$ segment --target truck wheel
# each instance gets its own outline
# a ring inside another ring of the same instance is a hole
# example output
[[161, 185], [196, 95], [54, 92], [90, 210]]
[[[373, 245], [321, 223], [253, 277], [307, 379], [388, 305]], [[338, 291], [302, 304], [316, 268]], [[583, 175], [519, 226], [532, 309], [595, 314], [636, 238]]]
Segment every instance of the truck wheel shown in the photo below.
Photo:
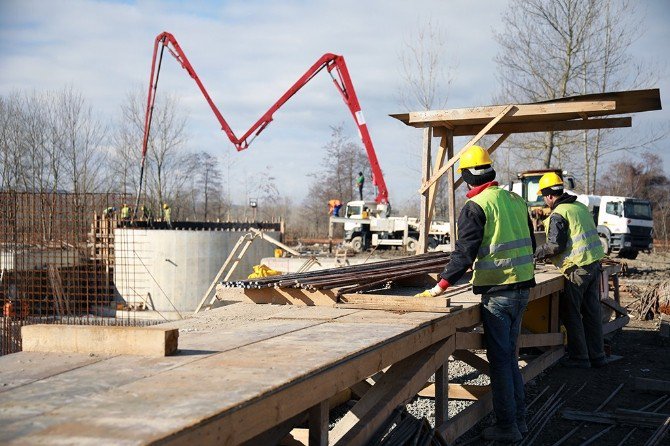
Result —
[[362, 252], [363, 248], [363, 241], [361, 236], [357, 236], [353, 238], [352, 239], [350, 243], [351, 248], [357, 253], [358, 253]]
[[603, 236], [600, 236], [600, 241], [602, 245], [605, 255], [609, 255], [610, 253], [610, 249], [609, 242], [607, 238]]
[[408, 238], [407, 244], [406, 247], [408, 251], [416, 252], [418, 246], [418, 242], [416, 239], [412, 238]]

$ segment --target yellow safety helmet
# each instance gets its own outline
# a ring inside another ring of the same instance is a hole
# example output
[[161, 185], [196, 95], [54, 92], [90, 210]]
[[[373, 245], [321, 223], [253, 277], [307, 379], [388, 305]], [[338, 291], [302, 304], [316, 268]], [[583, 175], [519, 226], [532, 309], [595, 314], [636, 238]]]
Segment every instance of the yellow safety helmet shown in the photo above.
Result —
[[548, 172], [541, 177], [539, 181], [539, 188], [536, 195], [543, 195], [542, 190], [548, 188], [552, 188], [558, 191], [560, 185], [562, 189], [564, 184], [562, 179], [559, 175], [554, 172]]
[[167, 203], [164, 203], [163, 206], [164, 209], [167, 209], [169, 207]]
[[457, 171], [462, 173], [462, 169], [476, 167], [484, 165], [488, 165], [492, 164], [488, 151], [481, 147], [476, 145], [470, 147], [462, 154], [460, 158], [460, 163]]

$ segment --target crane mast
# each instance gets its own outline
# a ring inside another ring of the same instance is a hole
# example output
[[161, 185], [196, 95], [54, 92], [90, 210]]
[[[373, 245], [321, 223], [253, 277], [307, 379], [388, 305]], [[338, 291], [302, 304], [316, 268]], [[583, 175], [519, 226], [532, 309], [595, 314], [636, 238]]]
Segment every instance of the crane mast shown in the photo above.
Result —
[[371, 166], [373, 184], [377, 189], [376, 203], [388, 204], [388, 192], [384, 179], [364, 117], [343, 56], [329, 53], [324, 54], [267, 110], [242, 136], [238, 138], [213, 101], [189, 60], [173, 35], [164, 31], [156, 37], [154, 45], [145, 118], [139, 183], [135, 213], [138, 208], [153, 113], [162, 60], [165, 49], [177, 60], [195, 82], [209, 105], [226, 135], [238, 151], [247, 149], [256, 137], [272, 122], [274, 113], [281, 107], [316, 75], [325, 68], [348, 108], [357, 126]]

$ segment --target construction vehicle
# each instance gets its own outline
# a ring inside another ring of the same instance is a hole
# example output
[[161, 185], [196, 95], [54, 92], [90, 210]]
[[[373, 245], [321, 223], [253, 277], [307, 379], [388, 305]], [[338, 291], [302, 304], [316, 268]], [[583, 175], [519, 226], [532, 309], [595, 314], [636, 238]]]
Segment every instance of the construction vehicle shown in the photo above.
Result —
[[[344, 243], [357, 253], [371, 247], [402, 247], [409, 251], [416, 251], [418, 244], [420, 222], [415, 218], [405, 216], [401, 217], [389, 216], [390, 210], [389, 206], [369, 201], [348, 201], [342, 217], [331, 216], [329, 223], [329, 236], [332, 240], [334, 224], [344, 224]], [[449, 222], [437, 221], [432, 221], [429, 231], [428, 245], [432, 250], [441, 244], [447, 244], [449, 240]]]
[[526, 199], [536, 233], [536, 240], [540, 241], [544, 240], [544, 227], [543, 222], [550, 213], [550, 209], [545, 205], [541, 195], [537, 195], [539, 188], [539, 180], [544, 173], [552, 172], [557, 173], [563, 179], [566, 192], [577, 196], [577, 200], [586, 205], [592, 213], [604, 251], [608, 254], [616, 253], [620, 257], [631, 259], [635, 259], [640, 251], [650, 251], [653, 247], [653, 223], [651, 205], [649, 201], [630, 197], [612, 196], [581, 195], [572, 192], [575, 186], [575, 179], [566, 172], [559, 169], [550, 169], [546, 170], [532, 170], [517, 174], [518, 180], [505, 187]]
[[272, 122], [274, 113], [281, 107], [316, 75], [325, 68], [332, 78], [333, 82], [349, 109], [357, 126], [370, 163], [372, 174], [372, 182], [378, 192], [374, 203], [388, 205], [388, 192], [356, 93], [343, 56], [327, 53], [320, 57], [275, 103], [239, 138], [235, 134], [207, 92], [204, 86], [184, 52], [173, 35], [167, 32], [163, 32], [156, 37], [154, 45], [145, 118], [139, 185], [135, 210], [139, 207], [144, 169], [149, 140], [151, 124], [163, 55], [166, 49], [181, 65], [195, 81], [217, 119], [221, 127], [238, 151], [246, 149], [261, 132]]
[[615, 253], [620, 257], [630, 259], [635, 259], [640, 251], [650, 251], [653, 247], [653, 222], [651, 205], [650, 201], [628, 197], [612, 196], [578, 195], [576, 199], [588, 207], [594, 217], [600, 239], [606, 254]]

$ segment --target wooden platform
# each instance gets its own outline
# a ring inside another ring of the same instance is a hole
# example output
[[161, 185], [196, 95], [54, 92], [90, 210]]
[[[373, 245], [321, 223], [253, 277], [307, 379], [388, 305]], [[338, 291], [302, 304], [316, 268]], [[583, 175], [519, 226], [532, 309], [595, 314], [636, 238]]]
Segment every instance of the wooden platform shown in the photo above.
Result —
[[[463, 307], [450, 313], [411, 313], [310, 306], [275, 307], [274, 314], [244, 326], [208, 329], [197, 328], [198, 318], [225, 314], [226, 308], [215, 309], [181, 324], [178, 355], [158, 358], [119, 355], [110, 357], [68, 354], [22, 352], [0, 358], [0, 444], [76, 443], [81, 444], [149, 444], [154, 443], [234, 445], [253, 440], [251, 444], [272, 444], [309, 413], [313, 444], [364, 444], [396, 406], [423, 390], [429, 377], [437, 371], [436, 401], [441, 408], [447, 400], [448, 379], [445, 374], [448, 357], [458, 351], [479, 346], [475, 335], [464, 336], [470, 328], [480, 323], [479, 297], [466, 290], [450, 294], [452, 304]], [[387, 368], [386, 372], [365, 394], [348, 415], [331, 432], [327, 432], [327, 399]], [[438, 429], [451, 442], [490, 410], [490, 396], [486, 395], [452, 420], [438, 410]], [[554, 298], [563, 286], [563, 277], [554, 273], [541, 273], [531, 299]], [[523, 369], [526, 380], [535, 376], [562, 356], [561, 348], [551, 349]], [[556, 344], [556, 337], [543, 337], [540, 345]], [[470, 394], [482, 395], [472, 388]], [[525, 342], [533, 343], [532, 334]]]

